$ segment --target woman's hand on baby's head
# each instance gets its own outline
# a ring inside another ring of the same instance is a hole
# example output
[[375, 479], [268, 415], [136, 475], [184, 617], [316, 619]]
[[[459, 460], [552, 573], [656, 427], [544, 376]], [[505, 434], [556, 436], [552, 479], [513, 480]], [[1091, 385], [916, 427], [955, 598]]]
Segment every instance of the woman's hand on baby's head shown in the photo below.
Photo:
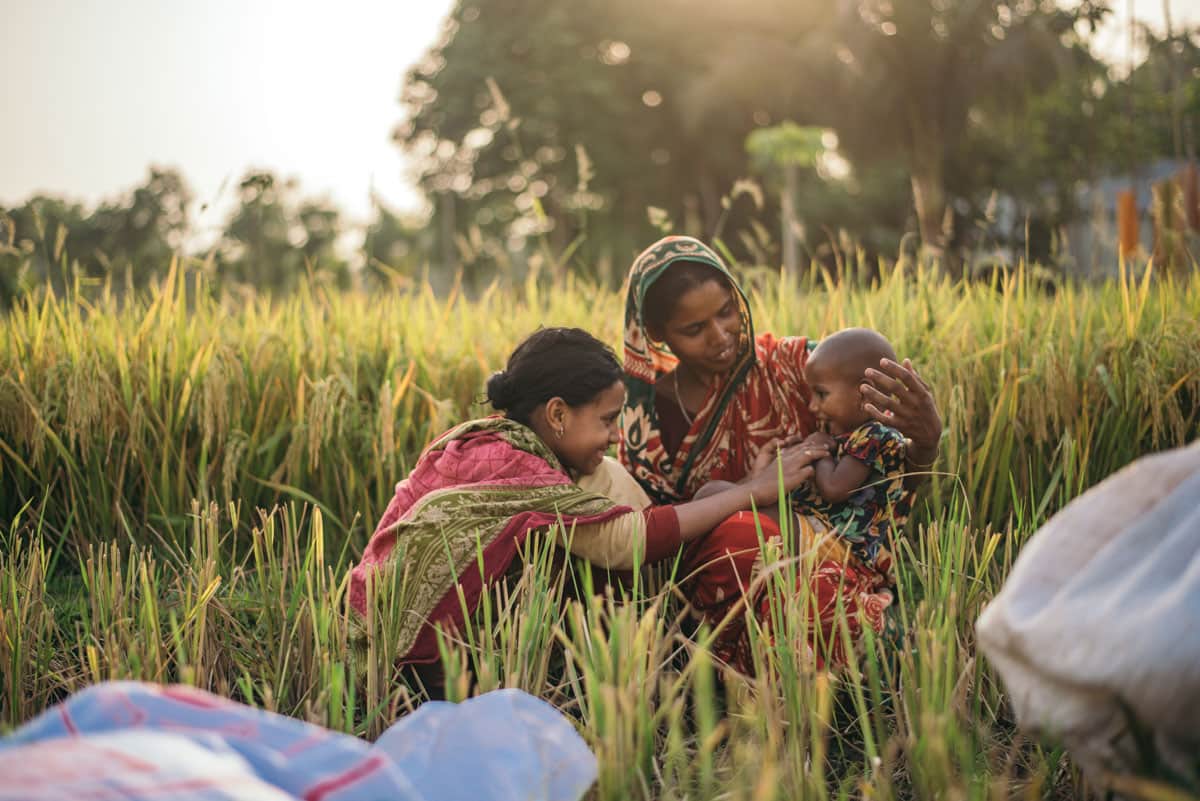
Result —
[[913, 440], [919, 447], [936, 449], [942, 426], [936, 403], [929, 387], [906, 358], [902, 364], [883, 358], [878, 369], [869, 367], [864, 374], [864, 382], [859, 389], [865, 402], [864, 409], [876, 420], [899, 431]]

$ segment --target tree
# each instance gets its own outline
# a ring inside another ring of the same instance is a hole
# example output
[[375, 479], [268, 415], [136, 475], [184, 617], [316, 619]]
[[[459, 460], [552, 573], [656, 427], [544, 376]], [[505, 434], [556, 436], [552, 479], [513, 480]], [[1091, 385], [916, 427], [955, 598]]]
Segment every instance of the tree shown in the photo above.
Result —
[[[75, 274], [88, 278], [115, 278], [120, 288], [126, 278], [133, 287], [145, 286], [154, 276], [165, 274], [175, 253], [184, 245], [191, 194], [181, 174], [173, 169], [151, 167], [146, 181], [120, 198], [102, 203], [90, 214], [81, 204], [50, 196], [35, 196], [18, 208], [0, 211], [9, 221], [8, 226], [14, 249], [25, 254], [19, 260], [33, 283], [49, 282], [61, 289], [73, 280]], [[5, 260], [5, 271], [15, 269], [17, 256], [11, 250]]]
[[[434, 228], [441, 231], [443, 257], [483, 258], [488, 266], [499, 268], [506, 254], [470, 247], [471, 239], [509, 244], [508, 252], [523, 253], [527, 241], [548, 237], [555, 252], [570, 252], [592, 272], [623, 274], [625, 262], [652, 234], [646, 208], [662, 207], [688, 231], [708, 235], [725, 215], [720, 198], [746, 170], [741, 142], [754, 123], [750, 115], [727, 115], [722, 124], [697, 126], [681, 89], [690, 53], [686, 42], [674, 42], [646, 10], [627, 0], [548, 3], [535, 0], [479, 0], [455, 5], [441, 41], [406, 77], [402, 100], [407, 119], [396, 131], [397, 142], [417, 161], [418, 181], [433, 203]], [[616, 267], [597, 267], [607, 258], [616, 258]]]
[[155, 275], [165, 274], [173, 255], [182, 249], [188, 222], [188, 212], [192, 197], [184, 179], [177, 170], [152, 168], [147, 182], [134, 190], [125, 204], [102, 204], [92, 216], [90, 223], [100, 238], [91, 251], [99, 262], [107, 262], [108, 269], [128, 270], [135, 286], [143, 286]]
[[[912, 198], [922, 242], [935, 253], [944, 251], [949, 239], [948, 213], [953, 199], [979, 192], [974, 148], [979, 132], [999, 120], [1020, 119], [1028, 103], [1073, 69], [1095, 63], [1086, 49], [1085, 32], [1094, 28], [1108, 11], [1102, 0], [1087, 0], [1068, 10], [1049, 0], [959, 0], [841, 0], [830, 13], [827, 2], [791, 3], [788, 10], [774, 0], [759, 0], [736, 7], [713, 5], [709, 14], [724, 15], [723, 28], [745, 32], [738, 49], [724, 48], [694, 80], [713, 85], [741, 84], [764, 87], [760, 103], [804, 124], [830, 127], [837, 131], [841, 149], [861, 172], [902, 164], [910, 176]], [[806, 77], [795, 81], [789, 97], [768, 81], [768, 70]], [[764, 60], [765, 51], [779, 54]]]
[[377, 202], [375, 217], [367, 229], [364, 241], [365, 273], [368, 278], [385, 284], [417, 277], [428, 267], [428, 254], [434, 252], [436, 240], [433, 230], [419, 215], [401, 215]]
[[[1194, 125], [1200, 111], [1200, 29], [1160, 39], [1147, 30], [1141, 31], [1148, 55], [1129, 75], [1118, 77], [1104, 63], [1083, 58], [1045, 91], [1030, 98], [1020, 115], [986, 115], [974, 129], [971, 144], [972, 163], [955, 167], [974, 186], [1001, 186], [1024, 206], [1018, 222], [1049, 230], [1088, 210], [1075, 208], [1078, 184], [1116, 175], [1136, 175], [1145, 165], [1163, 158], [1194, 158]], [[1025, 244], [1035, 258], [1049, 256], [1049, 243], [1036, 242]]]
[[[421, 159], [420, 183], [435, 200], [435, 214], [452, 216], [455, 230], [490, 224], [503, 235], [537, 229], [539, 204], [562, 246], [582, 227], [571, 218], [577, 167], [569, 157], [575, 144], [583, 145], [594, 164], [590, 231], [643, 237], [645, 207], [660, 206], [687, 231], [709, 236], [729, 214], [722, 197], [749, 168], [741, 147], [751, 130], [783, 121], [834, 129], [855, 173], [854, 182], [804, 185], [798, 196], [829, 194], [826, 210], [853, 211], [857, 187], [872, 186], [873, 198], [894, 220], [892, 188], [897, 166], [906, 173], [917, 229], [931, 252], [943, 252], [951, 240], [951, 211], [981, 205], [990, 191], [1007, 189], [1005, 172], [993, 168], [995, 156], [1031, 148], [1019, 137], [1018, 122], [1028, 119], [1030, 106], [1065, 79], [1089, 73], [1097, 64], [1087, 51], [1086, 34], [1108, 11], [1103, 0], [1086, 0], [1066, 10], [1050, 0], [838, 0], [750, 0], [733, 4], [683, 0], [540, 3], [535, 0], [471, 0], [455, 6], [443, 39], [406, 79], [407, 121], [396, 138]], [[537, 203], [520, 193], [540, 179]], [[505, 97], [485, 88], [492, 77]]]
[[783, 263], [785, 269], [794, 276], [798, 269], [798, 233], [799, 221], [795, 205], [798, 189], [800, 169], [814, 166], [824, 150], [822, 130], [813, 127], [803, 128], [790, 122], [777, 126], [760, 128], [751, 133], [746, 140], [746, 148], [751, 157], [759, 163], [760, 169], [782, 170], [784, 177], [784, 185], [782, 189], [781, 234], [783, 245]]
[[217, 271], [220, 278], [275, 291], [290, 291], [309, 270], [342, 286], [349, 283], [348, 264], [335, 252], [340, 231], [340, 214], [336, 208], [323, 201], [309, 199], [298, 201], [294, 198], [297, 188], [295, 180], [279, 181], [271, 172], [250, 170], [239, 183], [239, 206], [231, 215], [217, 249]]
[[[853, 84], [869, 93], [860, 99], [882, 101], [888, 94], [886, 84], [899, 85], [886, 116], [899, 123], [901, 152], [911, 174], [914, 204], [923, 243], [936, 253], [944, 250], [950, 233], [944, 223], [953, 176], [970, 176], [972, 163], [962, 161], [972, 148], [953, 146], [959, 142], [970, 142], [983, 120], [1020, 115], [1028, 101], [1053, 85], [1055, 78], [1074, 66], [1092, 61], [1078, 32], [1081, 21], [1094, 29], [1107, 9], [1099, 3], [1084, 2], [1069, 12], [1050, 2], [1010, 3], [1003, 0], [974, 0], [946, 5], [928, 0], [907, 0], [890, 7], [882, 1], [859, 16], [859, 22], [847, 21], [849, 54], [875, 76], [875, 80]], [[1015, 150], [1029, 144], [1017, 141]], [[857, 151], [868, 147], [859, 141]]]

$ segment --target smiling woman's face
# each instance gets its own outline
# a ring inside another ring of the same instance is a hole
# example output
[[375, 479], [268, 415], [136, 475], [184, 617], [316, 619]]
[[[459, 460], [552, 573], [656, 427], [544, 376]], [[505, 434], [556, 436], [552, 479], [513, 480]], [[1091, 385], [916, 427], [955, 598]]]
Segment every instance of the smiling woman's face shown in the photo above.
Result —
[[716, 376], [728, 372], [736, 362], [742, 325], [739, 307], [733, 292], [724, 281], [714, 279], [695, 286], [683, 293], [677, 300], [672, 314], [667, 321], [662, 332], [662, 339], [676, 357], [689, 369], [704, 376]]
[[547, 440], [555, 454], [564, 465], [581, 475], [591, 474], [599, 467], [608, 448], [618, 443], [620, 434], [618, 421], [625, 397], [625, 388], [623, 382], [619, 380], [602, 391], [589, 403], [576, 407], [567, 407], [562, 425], [563, 437], [550, 435]]

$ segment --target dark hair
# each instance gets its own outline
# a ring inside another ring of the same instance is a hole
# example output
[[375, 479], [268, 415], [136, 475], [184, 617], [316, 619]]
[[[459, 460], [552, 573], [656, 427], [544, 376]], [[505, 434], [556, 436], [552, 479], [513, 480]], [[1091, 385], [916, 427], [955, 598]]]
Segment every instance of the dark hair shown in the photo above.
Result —
[[511, 419], [529, 426], [531, 413], [540, 405], [555, 397], [561, 397], [569, 406], [576, 407], [592, 402], [598, 394], [622, 378], [622, 369], [612, 349], [581, 328], [552, 327], [539, 329], [519, 344], [510, 356], [505, 370], [495, 373], [488, 379], [486, 393], [490, 404]]
[[673, 263], [665, 269], [648, 289], [643, 300], [642, 311], [643, 324], [649, 329], [661, 332], [674, 313], [677, 301], [686, 292], [711, 281], [718, 281], [732, 291], [732, 287], [725, 275], [716, 268], [703, 262], [684, 260], [680, 260]]

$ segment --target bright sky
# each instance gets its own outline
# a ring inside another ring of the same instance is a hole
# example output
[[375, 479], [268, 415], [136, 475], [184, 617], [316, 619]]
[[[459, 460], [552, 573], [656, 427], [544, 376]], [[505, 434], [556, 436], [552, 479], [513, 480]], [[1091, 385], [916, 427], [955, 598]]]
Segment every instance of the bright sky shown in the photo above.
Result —
[[[198, 202], [215, 206], [197, 220], [199, 232], [218, 230], [240, 177], [250, 166], [269, 168], [281, 176], [298, 176], [304, 194], [327, 195], [358, 222], [368, 218], [371, 186], [389, 205], [414, 209], [420, 201], [407, 178], [402, 157], [388, 137], [401, 116], [397, 98], [403, 73], [435, 40], [453, 0], [200, 0], [0, 0], [0, 204], [16, 204], [39, 190], [92, 203], [118, 195], [143, 181], [150, 163], [179, 167], [192, 187]], [[1130, 0], [1114, 0], [1115, 14], [1097, 44], [1110, 59], [1125, 60]], [[1169, 0], [1175, 24], [1200, 24], [1200, 0]], [[1133, 0], [1134, 14], [1162, 29], [1164, 0]]]
[[[1131, 8], [1133, 18], [1147, 24], [1161, 35], [1165, 32], [1166, 14], [1163, 0], [1109, 0], [1112, 11], [1105, 27], [1098, 32], [1092, 48], [1104, 59], [1118, 66], [1121, 72], [1126, 72], [1129, 59], [1130, 29], [1129, 23]], [[1200, 26], [1200, 0], [1165, 0], [1170, 10], [1172, 26], [1176, 32], [1184, 28]]]
[[251, 166], [270, 168], [281, 176], [297, 176], [305, 195], [327, 195], [354, 218], [367, 219], [371, 186], [391, 205], [413, 208], [420, 202], [405, 175], [403, 159], [389, 136], [402, 115], [397, 100], [404, 72], [435, 42], [452, 0], [341, 0], [337, 3], [287, 0], [0, 0], [0, 204], [16, 204], [39, 190], [93, 203], [141, 184], [151, 163], [179, 167], [200, 203], [217, 204], [199, 223], [201, 230], [219, 227], [240, 176]]

